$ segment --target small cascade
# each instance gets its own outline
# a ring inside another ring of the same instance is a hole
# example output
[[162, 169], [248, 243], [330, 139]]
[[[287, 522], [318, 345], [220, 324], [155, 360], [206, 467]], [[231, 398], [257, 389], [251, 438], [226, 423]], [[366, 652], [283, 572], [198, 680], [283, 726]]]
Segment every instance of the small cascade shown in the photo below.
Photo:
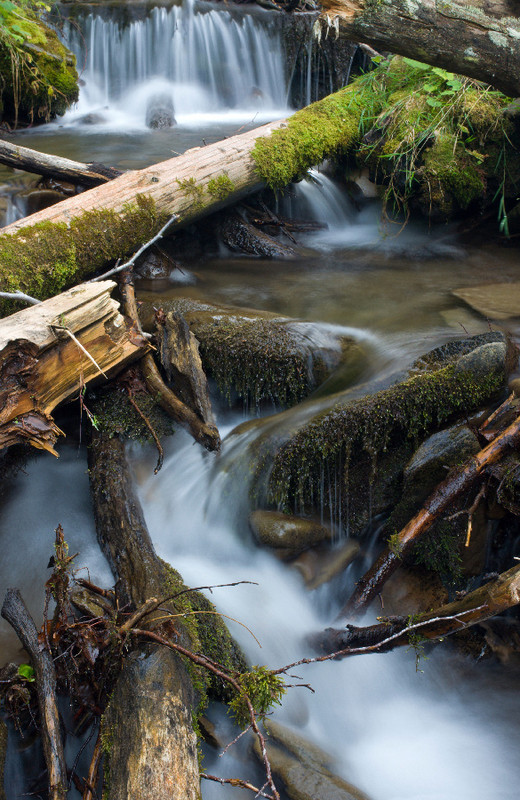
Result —
[[279, 212], [283, 215], [291, 218], [312, 220], [325, 225], [329, 228], [336, 228], [352, 223], [357, 214], [357, 210], [346, 193], [330, 178], [316, 169], [311, 169], [305, 179], [291, 187], [291, 191], [282, 196], [279, 202]]
[[256, 124], [284, 115], [293, 107], [307, 104], [335, 90], [347, 82], [357, 46], [348, 42], [331, 49], [328, 42], [319, 43], [312, 34], [314, 14], [285, 15], [260, 9], [247, 11], [191, 0], [183, 0], [181, 5], [153, 8], [149, 13], [120, 6], [79, 12], [79, 16], [65, 21], [63, 36], [68, 46], [76, 54], [82, 81], [79, 104], [76, 109], [65, 116], [64, 124], [81, 122], [95, 127], [107, 123], [117, 128], [144, 127], [152, 105], [160, 101], [160, 106], [172, 107], [177, 124], [191, 127], [223, 119], [251, 120]]

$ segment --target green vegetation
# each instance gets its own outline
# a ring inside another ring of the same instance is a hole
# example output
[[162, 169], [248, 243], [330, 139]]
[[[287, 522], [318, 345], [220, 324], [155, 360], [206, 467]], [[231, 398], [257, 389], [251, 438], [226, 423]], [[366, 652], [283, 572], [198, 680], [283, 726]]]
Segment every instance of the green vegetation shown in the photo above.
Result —
[[507, 97], [472, 79], [457, 76], [445, 70], [405, 58], [393, 57], [386, 60], [380, 59], [375, 69], [356, 79], [345, 89], [298, 112], [288, 120], [285, 127], [257, 141], [253, 153], [257, 171], [265, 182], [274, 190], [282, 189], [291, 181], [300, 179], [308, 168], [328, 157], [356, 161], [358, 166], [369, 167], [373, 179], [384, 186], [383, 199], [386, 213], [409, 212], [410, 208], [418, 209], [427, 216], [446, 219], [478, 203], [501, 201], [501, 228], [507, 232], [506, 197], [516, 198], [520, 185], [520, 161], [512, 143], [513, 123], [504, 112], [511, 102]]
[[[167, 220], [167, 215], [159, 213], [152, 198], [137, 194], [135, 204], [128, 204], [121, 213], [103, 209], [86, 212], [72, 219], [70, 224], [45, 222], [23, 228], [22, 232], [2, 236], [0, 240], [0, 286], [3, 291], [23, 291], [42, 300], [54, 295], [104, 266], [108, 262], [117, 260], [136, 250], [146, 241], [152, 238]], [[20, 309], [10, 301], [1, 301], [0, 312], [4, 314]]]
[[235, 185], [226, 173], [221, 174], [216, 179], [211, 179], [208, 183], [207, 189], [210, 195], [211, 195], [217, 199], [222, 200], [234, 191]]
[[0, 117], [15, 127], [19, 122], [32, 123], [42, 119], [46, 121], [58, 114], [62, 114], [70, 104], [78, 99], [78, 79], [74, 56], [62, 45], [54, 31], [40, 20], [39, 15], [51, 9], [44, 3], [33, 0], [0, 0]]
[[242, 689], [241, 694], [236, 694], [228, 704], [238, 725], [243, 728], [250, 725], [250, 713], [246, 698], [246, 694], [260, 719], [264, 720], [266, 713], [276, 705], [280, 705], [286, 690], [283, 679], [279, 675], [273, 674], [266, 666], [252, 666], [248, 671], [241, 674], [236, 678]]

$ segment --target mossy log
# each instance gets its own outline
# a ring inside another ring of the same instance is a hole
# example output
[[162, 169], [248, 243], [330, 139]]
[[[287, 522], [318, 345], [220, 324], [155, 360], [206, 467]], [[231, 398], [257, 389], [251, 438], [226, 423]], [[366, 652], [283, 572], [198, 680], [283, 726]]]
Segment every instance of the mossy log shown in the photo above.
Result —
[[[208, 693], [217, 693], [220, 689], [204, 671], [191, 665], [170, 649], [150, 647], [130, 658], [118, 680], [102, 722], [102, 739], [105, 756], [104, 775], [111, 800], [200, 800], [197, 742], [194, 724], [198, 711], [203, 707]], [[157, 556], [148, 533], [139, 501], [134, 491], [122, 442], [117, 437], [109, 438], [95, 433], [89, 455], [89, 473], [99, 541], [117, 579], [116, 587], [120, 602], [140, 606], [152, 597], [171, 599], [163, 605], [176, 616], [174, 623], [178, 643], [195, 652], [203, 652], [211, 658], [232, 668], [243, 668], [241, 657], [224, 624], [209, 601], [197, 592], [190, 592], [177, 572]], [[164, 606], [158, 616], [164, 617]]]
[[[133, 252], [157, 233], [171, 215], [177, 215], [169, 230], [173, 231], [261, 189], [267, 183], [284, 186], [327, 156], [354, 147], [359, 138], [359, 122], [363, 107], [362, 99], [351, 86], [295, 114], [288, 120], [282, 120], [204, 147], [195, 148], [182, 155], [141, 170], [129, 172], [107, 183], [65, 200], [4, 228], [0, 233], [0, 290], [11, 291], [21, 290], [42, 300], [108, 264]], [[263, 141], [269, 141], [273, 133], [277, 134], [270, 150], [260, 147]], [[268, 171], [273, 160], [277, 163], [274, 176]]]
[[141, 357], [149, 350], [149, 345], [139, 332], [131, 329], [119, 310], [119, 304], [109, 296], [116, 284], [111, 281], [80, 285], [56, 297], [16, 313], [0, 322], [0, 449], [16, 443], [28, 443], [37, 448], [44, 449], [56, 455], [54, 445], [61, 432], [52, 419], [52, 411], [60, 403], [73, 395], [79, 395], [84, 386], [96, 379], [103, 379], [119, 370], [128, 363]]
[[330, 18], [339, 18], [342, 33], [351, 40], [362, 42], [381, 50], [403, 55], [489, 83], [512, 97], [520, 96], [520, 20], [517, 7], [508, 0], [444, 0], [440, 3], [427, 0], [322, 0], [321, 6]]
[[120, 170], [97, 163], [82, 163], [58, 156], [50, 155], [0, 139], [0, 163], [13, 168], [22, 170], [42, 176], [67, 181], [89, 188], [100, 185], [123, 174]]
[[351, 655], [347, 650], [361, 648], [363, 652], [385, 652], [400, 646], [408, 646], [427, 640], [439, 639], [462, 630], [467, 627], [478, 624], [519, 604], [520, 600], [520, 565], [516, 565], [493, 580], [466, 595], [462, 598], [429, 612], [414, 615], [412, 623], [410, 617], [393, 617], [371, 626], [363, 627], [348, 625], [342, 629], [328, 629], [312, 638], [312, 643], [320, 652], [333, 653], [347, 649], [344, 655]]

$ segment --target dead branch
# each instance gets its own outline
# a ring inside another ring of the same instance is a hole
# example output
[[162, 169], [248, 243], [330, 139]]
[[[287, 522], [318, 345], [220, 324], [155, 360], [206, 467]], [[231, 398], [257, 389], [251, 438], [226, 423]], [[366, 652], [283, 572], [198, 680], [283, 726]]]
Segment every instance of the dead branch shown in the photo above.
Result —
[[471, 457], [460, 467], [454, 470], [439, 485], [426, 501], [423, 507], [401, 531], [396, 537], [392, 537], [392, 546], [385, 549], [362, 578], [358, 582], [352, 595], [338, 617], [353, 617], [359, 615], [381, 591], [385, 582], [396, 570], [405, 556], [439, 516], [450, 506], [454, 499], [468, 489], [485, 469], [501, 459], [510, 448], [517, 446], [520, 441], [520, 416], [503, 431], [493, 441], [477, 454]]
[[267, 800], [273, 800], [273, 795], [266, 794], [260, 789], [248, 782], [243, 780], [234, 778], [226, 779], [206, 773], [201, 773], [200, 778], [216, 782], [222, 785], [230, 785], [234, 787], [247, 789], [255, 793], [256, 798], [257, 797], [267, 798]]
[[40, 644], [36, 627], [27, 609], [19, 591], [15, 589], [7, 589], [1, 612], [2, 617], [8, 621], [15, 631], [22, 644], [29, 654], [35, 671], [37, 692], [41, 723], [43, 749], [48, 772], [49, 796], [52, 800], [65, 800], [67, 792], [67, 772], [60, 730], [60, 723], [56, 697], [56, 673], [52, 658], [48, 650]]

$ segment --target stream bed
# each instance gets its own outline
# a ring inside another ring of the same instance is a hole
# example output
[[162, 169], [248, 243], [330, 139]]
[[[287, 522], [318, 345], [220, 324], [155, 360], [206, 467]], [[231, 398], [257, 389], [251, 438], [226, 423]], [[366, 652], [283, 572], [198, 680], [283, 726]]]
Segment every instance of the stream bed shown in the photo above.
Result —
[[[293, 187], [279, 208], [327, 224], [327, 228], [299, 238], [299, 258], [286, 262], [236, 256], [224, 251], [217, 257], [194, 256], [160, 291], [141, 290], [140, 298], [157, 304], [177, 296], [271, 311], [343, 331], [363, 344], [368, 356], [363, 380], [377, 379], [404, 368], [416, 357], [451, 338], [487, 331], [492, 324], [451, 293], [464, 287], [519, 280], [520, 266], [517, 249], [470, 241], [448, 226], [409, 225], [402, 232], [382, 222], [377, 200], [358, 209], [325, 173], [315, 172], [313, 179]], [[60, 120], [16, 136], [17, 143], [84, 161], [96, 160], [126, 169], [143, 166], [289, 113], [292, 72], [285, 66], [275, 16], [257, 10], [251, 17], [221, 5], [185, 3], [132, 18], [87, 9], [76, 28], [64, 28], [83, 68], [80, 103]], [[515, 671], [465, 661], [440, 644], [417, 669], [414, 652], [397, 652], [302, 667], [298, 673], [316, 692], [292, 688], [275, 717], [315, 742], [335, 758], [335, 771], [377, 800], [516, 800], [520, 783], [520, 700], [515, 688]], [[311, 593], [304, 588], [300, 575], [254, 545], [247, 523], [249, 504], [247, 480], [237, 480], [231, 465], [240, 459], [255, 433], [224, 438], [249, 416], [230, 409], [216, 396], [217, 423], [224, 441], [220, 458], [203, 451], [181, 430], [165, 444], [165, 464], [154, 477], [155, 454], [152, 448], [132, 446], [129, 451], [145, 514], [158, 553], [180, 571], [188, 586], [249, 580], [257, 584], [216, 590], [210, 598], [231, 620], [228, 625], [252, 663], [277, 667], [308, 654], [304, 636], [330, 625], [353, 583], [351, 572]], [[0, 524], [2, 548], [0, 587], [18, 586], [35, 617], [41, 618], [47, 562], [52, 552], [54, 528], [61, 522], [70, 545], [92, 580], [110, 586], [111, 573], [97, 546], [90, 505], [85, 450], [75, 442], [61, 442], [59, 461], [47, 454], [34, 456], [5, 489]], [[24, 215], [23, 179], [0, 167], [0, 193], [5, 223]], [[168, 130], [147, 130], [145, 123], [147, 104], [157, 93], [172, 96], [178, 125]], [[222, 758], [207, 750], [203, 767], [228, 777], [247, 777], [248, 767], [232, 749]], [[20, 760], [13, 756], [6, 789], [9, 800], [27, 792]], [[2, 662], [20, 658], [19, 645], [2, 619], [0, 626]], [[247, 791], [203, 783], [203, 798], [251, 797]], [[222, 737], [234, 738], [221, 708], [209, 710]], [[518, 337], [518, 318], [501, 324]], [[305, 95], [312, 98], [312, 70]]]

